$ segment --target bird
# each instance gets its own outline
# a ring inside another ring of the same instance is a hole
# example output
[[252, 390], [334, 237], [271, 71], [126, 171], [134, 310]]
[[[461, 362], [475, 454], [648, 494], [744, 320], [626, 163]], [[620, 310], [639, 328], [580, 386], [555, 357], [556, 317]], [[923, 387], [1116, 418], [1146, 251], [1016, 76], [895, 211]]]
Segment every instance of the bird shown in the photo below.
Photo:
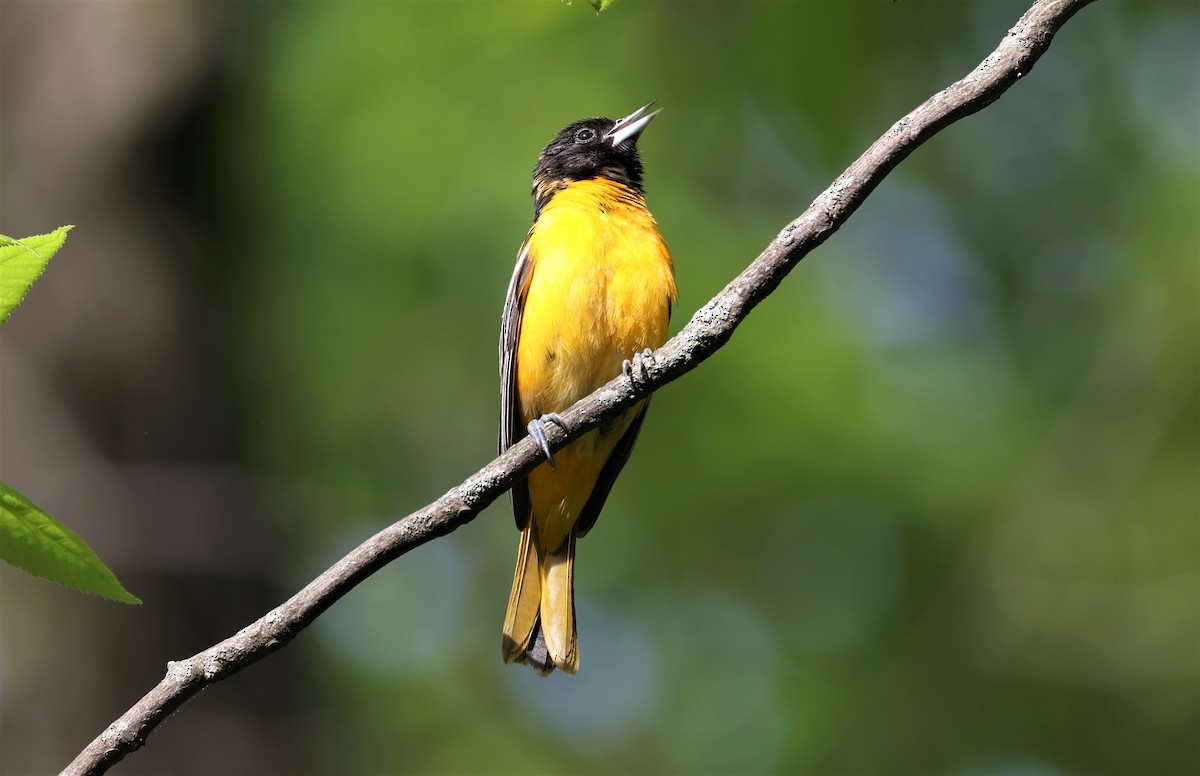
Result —
[[501, 397], [500, 452], [531, 435], [546, 459], [509, 491], [520, 538], [517, 563], [503, 627], [502, 652], [505, 663], [526, 663], [543, 676], [557, 668], [574, 675], [580, 664], [574, 600], [575, 543], [592, 528], [637, 439], [649, 402], [648, 397], [613, 419], [587, 432], [552, 456], [544, 431], [548, 423], [567, 429], [559, 413], [622, 373], [644, 378], [654, 350], [666, 341], [671, 310], [678, 297], [672, 256], [644, 200], [643, 165], [637, 147], [639, 137], [661, 110], [650, 111], [654, 101], [618, 120], [600, 117], [578, 120], [559, 131], [540, 153], [532, 175], [533, 224], [519, 251], [503, 309], [499, 348]]

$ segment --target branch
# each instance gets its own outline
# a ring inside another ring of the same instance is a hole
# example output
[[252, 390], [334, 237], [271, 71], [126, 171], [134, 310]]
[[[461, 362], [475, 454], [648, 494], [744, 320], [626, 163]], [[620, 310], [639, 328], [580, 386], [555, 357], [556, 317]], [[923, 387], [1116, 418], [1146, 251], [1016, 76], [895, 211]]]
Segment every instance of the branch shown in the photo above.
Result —
[[[634, 385], [626, 376], [619, 376], [562, 414], [570, 433], [550, 424], [545, 428], [553, 451], [695, 368], [727, 342], [743, 319], [780, 284], [795, 265], [836, 231], [895, 166], [944, 127], [991, 104], [1030, 69], [1048, 48], [1057, 29], [1092, 0], [1036, 0], [991, 54], [964, 78], [939, 92], [897, 122], [825, 190], [801, 216], [786, 226], [753, 263], [694, 315], [688, 324], [647, 362], [647, 378]], [[325, 610], [362, 581], [405, 552], [466, 524], [542, 460], [532, 440], [527, 437], [442, 497], [370, 538], [284, 603], [229, 638], [186, 660], [169, 662], [165, 678], [82, 751], [63, 774], [100, 774], [141, 746], [160, 723], [200, 690], [232, 675], [287, 644]]]

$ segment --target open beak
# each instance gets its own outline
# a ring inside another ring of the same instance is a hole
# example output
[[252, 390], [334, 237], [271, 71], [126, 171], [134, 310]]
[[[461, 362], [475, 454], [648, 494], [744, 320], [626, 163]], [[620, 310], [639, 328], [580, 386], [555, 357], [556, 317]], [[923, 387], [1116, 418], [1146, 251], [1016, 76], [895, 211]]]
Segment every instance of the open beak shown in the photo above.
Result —
[[611, 142], [614, 147], [620, 146], [624, 142], [631, 139], [635, 141], [654, 118], [660, 113], [661, 109], [648, 113], [646, 112], [655, 104], [655, 100], [651, 102], [616, 122], [612, 128], [604, 137]]

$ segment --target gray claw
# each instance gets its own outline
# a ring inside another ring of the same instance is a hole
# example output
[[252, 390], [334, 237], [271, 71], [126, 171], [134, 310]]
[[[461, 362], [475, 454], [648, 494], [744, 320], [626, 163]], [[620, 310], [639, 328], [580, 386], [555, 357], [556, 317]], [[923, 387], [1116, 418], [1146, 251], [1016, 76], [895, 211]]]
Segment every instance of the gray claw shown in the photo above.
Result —
[[558, 413], [546, 413], [541, 418], [530, 421], [527, 427], [528, 432], [544, 455], [551, 469], [557, 473], [557, 468], [546, 437], [544, 429], [544, 423], [553, 423], [561, 428], [565, 432], [568, 428]]
[[622, 372], [634, 383], [636, 388], [639, 382], [645, 383], [649, 378], [647, 362], [653, 363], [653, 349], [647, 348], [639, 353], [634, 354], [632, 360], [627, 359], [622, 362]]

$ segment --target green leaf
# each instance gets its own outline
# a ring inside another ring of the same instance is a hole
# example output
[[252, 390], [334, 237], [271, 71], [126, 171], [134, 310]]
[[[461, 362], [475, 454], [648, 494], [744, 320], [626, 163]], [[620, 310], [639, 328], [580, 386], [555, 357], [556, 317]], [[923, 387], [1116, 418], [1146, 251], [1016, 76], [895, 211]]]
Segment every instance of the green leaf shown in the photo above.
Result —
[[44, 270], [49, 260], [61, 247], [65, 241], [67, 233], [73, 227], [69, 225], [60, 228], [49, 234], [25, 238], [20, 240], [0, 235], [0, 324], [4, 323], [24, 297], [35, 280]]
[[588, 0], [598, 13], [602, 12], [615, 2], [615, 0]]
[[128, 604], [142, 604], [140, 600], [128, 592], [112, 573], [78, 535], [51, 517], [18, 492], [0, 482], [0, 559], [32, 574], [80, 591], [94, 594]]

